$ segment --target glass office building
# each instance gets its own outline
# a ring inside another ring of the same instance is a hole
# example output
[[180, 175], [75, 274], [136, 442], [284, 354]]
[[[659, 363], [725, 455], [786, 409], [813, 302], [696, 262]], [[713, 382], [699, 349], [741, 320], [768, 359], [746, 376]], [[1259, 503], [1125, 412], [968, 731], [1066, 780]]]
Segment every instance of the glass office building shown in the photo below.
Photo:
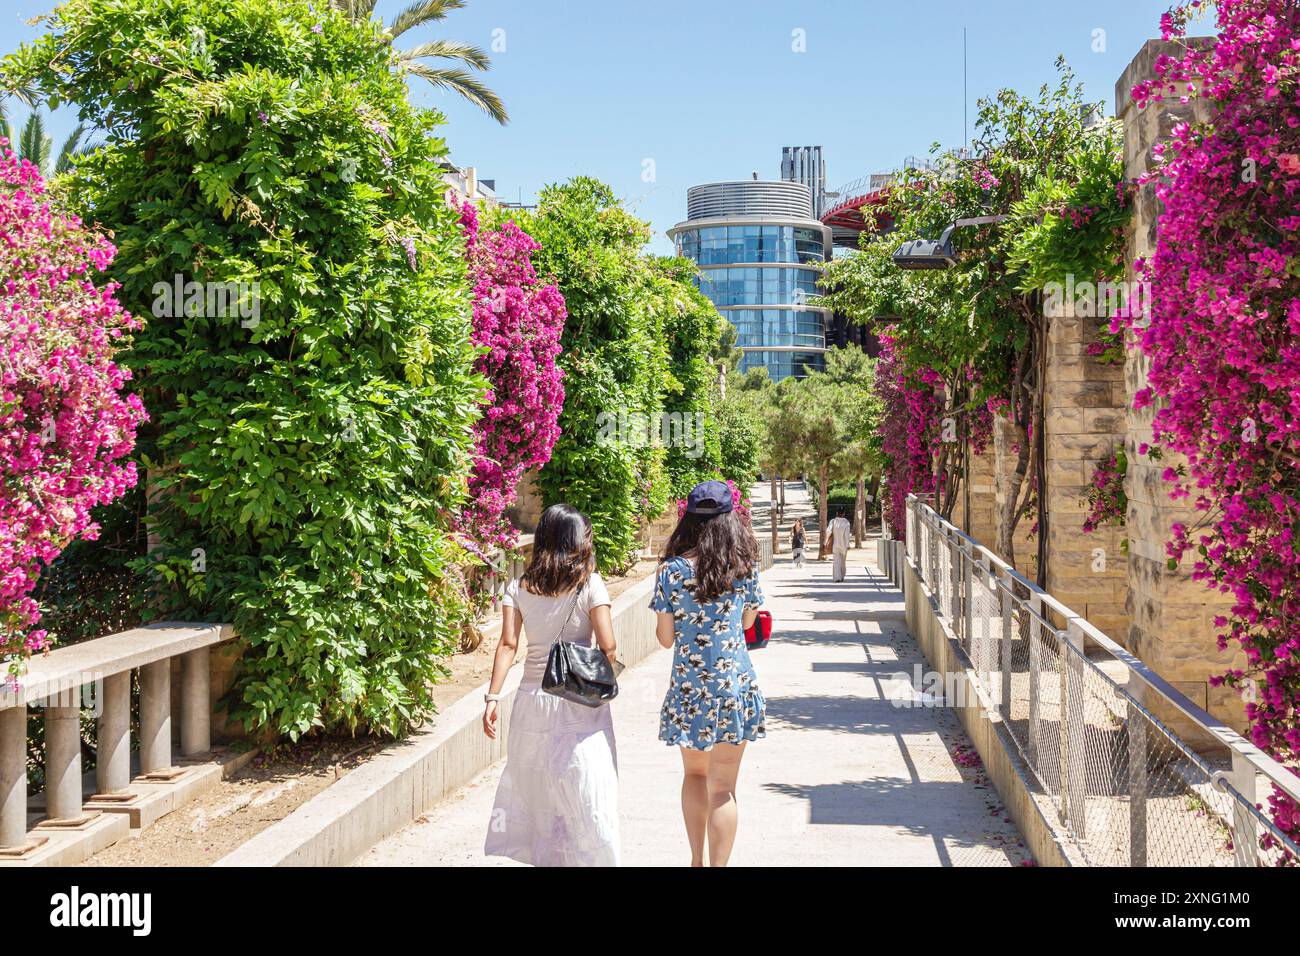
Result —
[[754, 180], [696, 186], [688, 191], [688, 219], [669, 230], [679, 254], [696, 262], [700, 268], [699, 288], [737, 328], [737, 344], [742, 352], [741, 371], [765, 365], [773, 381], [823, 368], [829, 311], [806, 304], [816, 294], [817, 264], [830, 258], [831, 231], [813, 217], [811, 189], [800, 182]]

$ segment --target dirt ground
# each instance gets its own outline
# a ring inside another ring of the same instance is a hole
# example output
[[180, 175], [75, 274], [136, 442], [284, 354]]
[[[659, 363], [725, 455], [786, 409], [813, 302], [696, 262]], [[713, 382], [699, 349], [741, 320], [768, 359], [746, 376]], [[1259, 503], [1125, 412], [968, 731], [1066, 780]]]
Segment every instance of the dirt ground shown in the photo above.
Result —
[[[257, 756], [243, 769], [177, 811], [165, 816], [135, 838], [126, 839], [93, 856], [84, 866], [208, 866], [290, 813], [361, 763], [385, 741], [345, 738], [313, 738]], [[432, 699], [440, 711], [489, 680], [497, 641], [493, 633], [472, 653], [454, 655], [450, 662], [451, 678], [435, 686]], [[645, 558], [623, 576], [606, 578], [610, 596], [616, 597], [650, 574], [657, 562]], [[521, 640], [519, 661], [524, 650]]]
[[260, 754], [236, 774], [143, 831], [138, 838], [127, 838], [93, 856], [82, 866], [208, 866], [250, 838], [282, 818], [365, 760], [368, 754], [382, 742], [348, 738], [313, 738], [268, 754]]

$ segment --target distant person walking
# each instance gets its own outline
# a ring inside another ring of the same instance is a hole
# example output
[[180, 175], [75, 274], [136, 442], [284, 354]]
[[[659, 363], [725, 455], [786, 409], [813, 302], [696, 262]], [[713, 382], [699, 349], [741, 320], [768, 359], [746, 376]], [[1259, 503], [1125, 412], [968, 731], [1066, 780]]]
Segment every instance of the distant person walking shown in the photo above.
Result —
[[731, 491], [723, 481], [707, 481], [696, 486], [688, 496], [686, 510], [665, 546], [651, 607], [657, 614], [657, 637], [662, 647], [675, 649], [671, 679], [661, 712], [659, 738], [680, 748], [684, 771], [681, 800], [693, 866], [703, 866], [706, 840], [710, 866], [726, 866], [734, 843], [738, 820], [735, 788], [746, 742], [765, 736], [765, 700], [757, 685], [743, 631], [754, 623], [763, 601], [758, 575], [758, 547], [750, 526], [734, 511]]
[[493, 740], [499, 735], [498, 707], [506, 677], [515, 660], [521, 626], [527, 635], [527, 654], [521, 681], [512, 704], [507, 762], [499, 783], [484, 852], [539, 866], [618, 866], [619, 832], [617, 758], [610, 706], [589, 707], [543, 691], [542, 681], [552, 644], [559, 639], [597, 646], [614, 662], [616, 649], [607, 589], [594, 564], [591, 520], [568, 504], [554, 504], [545, 510], [536, 529], [532, 557], [525, 573], [509, 584], [504, 596], [501, 637], [496, 652], [483, 721], [484, 733]]
[[837, 582], [844, 581], [846, 576], [847, 556], [850, 545], [851, 527], [842, 510], [838, 510], [834, 519], [830, 521], [827, 529], [833, 557], [833, 580]]
[[801, 569], [804, 565], [805, 555], [805, 541], [806, 535], [802, 519], [796, 519], [791, 532], [791, 546], [794, 566]]

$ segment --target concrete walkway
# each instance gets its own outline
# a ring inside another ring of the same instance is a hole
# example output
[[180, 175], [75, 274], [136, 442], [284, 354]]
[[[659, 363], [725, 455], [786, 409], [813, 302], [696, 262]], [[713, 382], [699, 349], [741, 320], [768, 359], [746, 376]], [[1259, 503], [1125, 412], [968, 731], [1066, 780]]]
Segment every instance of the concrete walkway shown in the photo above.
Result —
[[[848, 581], [831, 582], [829, 561], [794, 569], [786, 553], [762, 579], [768, 607], [774, 618], [773, 643], [753, 656], [760, 684], [769, 701], [767, 737], [748, 746], [739, 782], [740, 827], [732, 866], [856, 865], [958, 866], [1017, 865], [1029, 858], [1016, 830], [975, 759], [963, 757], [969, 745], [954, 714], [944, 707], [923, 706], [909, 679], [915, 665], [925, 666], [920, 651], [904, 629], [902, 598], [867, 562], [871, 549], [851, 553]], [[623, 865], [686, 865], [690, 859], [679, 810], [680, 764], [679, 754], [656, 739], [658, 715], [671, 664], [671, 652], [661, 651], [623, 674], [621, 694], [614, 703], [621, 787]], [[408, 827], [372, 848], [357, 865], [518, 865], [483, 857], [482, 846], [501, 765], [497, 765]]]

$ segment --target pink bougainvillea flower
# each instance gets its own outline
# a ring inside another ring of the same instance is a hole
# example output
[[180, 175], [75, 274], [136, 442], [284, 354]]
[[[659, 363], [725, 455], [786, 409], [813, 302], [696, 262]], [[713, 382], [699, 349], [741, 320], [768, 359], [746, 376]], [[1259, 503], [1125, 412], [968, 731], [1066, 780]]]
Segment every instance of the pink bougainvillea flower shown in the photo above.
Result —
[[93, 274], [107, 269], [116, 250], [105, 238], [87, 229], [77, 218], [58, 213], [47, 199], [45, 183], [35, 165], [17, 158], [0, 137], [0, 281], [5, 293], [0, 300], [0, 655], [9, 659], [8, 676], [14, 681], [26, 657], [47, 648], [50, 636], [39, 627], [40, 611], [32, 595], [43, 571], [72, 540], [96, 538], [98, 530], [91, 517], [92, 508], [114, 501], [137, 483], [135, 464], [122, 461], [133, 449], [137, 426], [147, 417], [138, 397], [123, 392], [131, 373], [112, 360], [126, 333], [140, 326], [116, 301], [114, 283], [95, 283]]
[[[1154, 407], [1154, 446], [1184, 460], [1163, 470], [1172, 497], [1190, 502], [1202, 514], [1199, 522], [1174, 526], [1167, 550], [1173, 561], [1192, 553], [1191, 575], [1232, 599], [1231, 613], [1216, 617], [1220, 648], [1239, 647], [1250, 667], [1226, 669], [1217, 686], [1249, 681], [1258, 694], [1244, 698], [1253, 742], [1292, 768], [1300, 763], [1300, 551], [1294, 544], [1300, 517], [1300, 423], [1300, 285], [1293, 266], [1300, 254], [1300, 105], [1294, 89], [1300, 70], [1300, 6], [1290, 0], [1219, 0], [1213, 6], [1218, 28], [1211, 44], [1187, 46], [1179, 56], [1160, 56], [1154, 64], [1156, 78], [1132, 91], [1141, 106], [1172, 90], [1191, 89], [1205, 121], [1175, 123], [1147, 180], [1162, 206], [1155, 253], [1140, 272], [1152, 284], [1149, 321], [1128, 324], [1149, 364], [1149, 387], [1136, 394], [1136, 407]], [[1295, 804], [1279, 791], [1268, 802], [1278, 828], [1294, 838], [1300, 833]], [[1164, 39], [1184, 38], [1194, 3], [1181, 3], [1161, 21]]]
[[489, 380], [488, 404], [476, 427], [476, 455], [469, 483], [469, 501], [456, 522], [459, 532], [484, 550], [513, 547], [518, 535], [506, 517], [525, 471], [548, 462], [559, 433], [558, 419], [564, 403], [563, 373], [557, 364], [561, 337], [567, 315], [565, 302], [557, 286], [539, 282], [530, 259], [539, 244], [513, 222], [507, 221], [491, 229], [481, 229], [475, 206], [464, 204], [461, 214], [474, 297], [472, 339], [486, 351], [477, 359], [476, 369]]

